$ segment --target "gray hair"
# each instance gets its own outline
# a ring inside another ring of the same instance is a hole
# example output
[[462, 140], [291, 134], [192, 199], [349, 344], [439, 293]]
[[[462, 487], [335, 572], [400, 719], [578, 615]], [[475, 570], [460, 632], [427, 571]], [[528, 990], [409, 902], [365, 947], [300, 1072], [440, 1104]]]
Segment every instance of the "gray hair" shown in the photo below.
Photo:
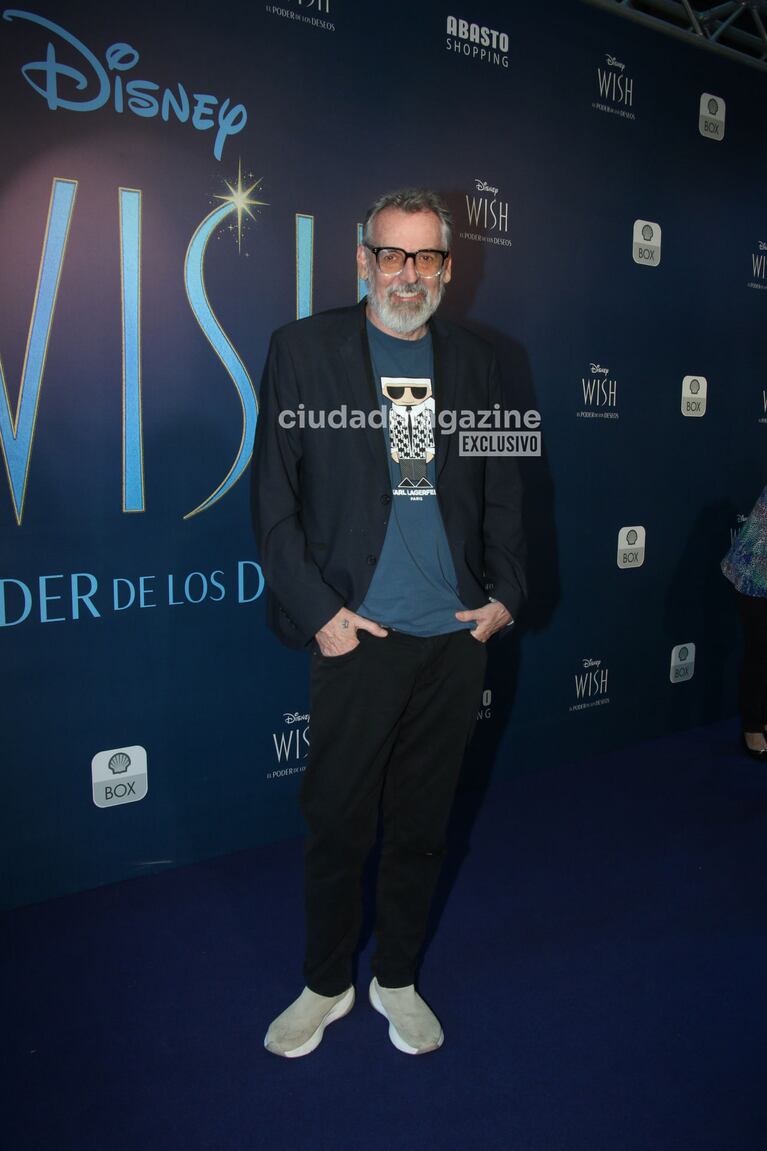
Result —
[[451, 244], [453, 220], [447, 205], [440, 195], [432, 190], [420, 188], [406, 188], [384, 194], [374, 201], [368, 209], [364, 221], [364, 241], [370, 244], [372, 237], [372, 224], [379, 213], [388, 208], [394, 208], [407, 213], [431, 212], [439, 218], [441, 224], [444, 247], [449, 250]]

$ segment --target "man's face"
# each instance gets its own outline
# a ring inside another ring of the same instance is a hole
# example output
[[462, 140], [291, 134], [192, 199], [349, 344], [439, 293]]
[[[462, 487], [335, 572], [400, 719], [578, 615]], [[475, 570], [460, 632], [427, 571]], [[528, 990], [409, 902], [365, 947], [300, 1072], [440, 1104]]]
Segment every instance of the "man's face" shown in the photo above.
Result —
[[[423, 334], [421, 330], [440, 303], [445, 286], [451, 278], [451, 258], [447, 257], [440, 275], [428, 278], [419, 277], [412, 259], [407, 260], [401, 272], [392, 276], [379, 271], [374, 254], [362, 244], [357, 251], [358, 273], [368, 284], [368, 304], [372, 322], [389, 334], [413, 338]], [[406, 213], [396, 208], [386, 208], [374, 218], [370, 243], [376, 247], [396, 247], [412, 252], [424, 249], [444, 250], [442, 226], [438, 216], [431, 212]]]

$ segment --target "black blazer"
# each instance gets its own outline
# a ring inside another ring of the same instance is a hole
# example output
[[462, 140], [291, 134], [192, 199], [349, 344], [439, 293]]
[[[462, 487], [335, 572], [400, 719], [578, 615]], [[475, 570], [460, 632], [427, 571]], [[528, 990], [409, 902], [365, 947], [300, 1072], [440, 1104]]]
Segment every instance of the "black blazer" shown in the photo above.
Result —
[[[310, 417], [346, 409], [346, 413], [380, 411], [367, 339], [364, 300], [359, 306], [328, 311], [287, 325], [273, 333], [260, 391], [260, 409], [252, 468], [252, 507], [255, 531], [266, 581], [269, 625], [288, 646], [303, 648], [342, 606], [355, 610], [363, 602], [381, 553], [392, 503], [390, 474], [385, 434], [381, 427], [310, 428]], [[482, 606], [491, 594], [516, 617], [525, 593], [520, 481], [515, 460], [508, 458], [460, 457], [457, 434], [441, 431], [435, 427], [437, 496], [457, 575], [459, 596], [468, 609]], [[495, 402], [505, 407], [500, 375], [493, 347], [470, 332], [434, 318], [431, 322], [434, 356], [434, 391], [437, 410], [492, 410]]]

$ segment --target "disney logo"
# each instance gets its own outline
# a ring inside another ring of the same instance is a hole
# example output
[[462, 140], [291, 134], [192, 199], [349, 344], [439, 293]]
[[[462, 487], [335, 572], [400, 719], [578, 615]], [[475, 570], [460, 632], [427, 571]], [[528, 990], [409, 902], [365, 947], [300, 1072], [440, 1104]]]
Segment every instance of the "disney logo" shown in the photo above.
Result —
[[291, 725], [295, 723], [304, 721], [309, 722], [310, 717], [309, 714], [295, 713], [283, 713], [283, 720], [286, 725]]
[[606, 54], [606, 62], [609, 66], [614, 67], [623, 72], [625, 68], [625, 64], [616, 59], [615, 57], [610, 54]]
[[763, 251], [767, 250], [767, 242], [761, 241], [759, 243], [759, 250]]
[[498, 193], [498, 188], [493, 187], [481, 180], [477, 179], [475, 181], [476, 189], [481, 192], [490, 192], [497, 196]]
[[582, 664], [584, 669], [593, 667], [600, 668], [602, 660], [590, 659], [583, 659]]
[[102, 108], [111, 100], [117, 113], [127, 110], [142, 118], [160, 117], [166, 123], [172, 115], [181, 123], [190, 122], [193, 128], [202, 131], [217, 127], [213, 148], [215, 158], [220, 161], [227, 138], [242, 131], [249, 117], [243, 104], [232, 105], [229, 97], [221, 101], [214, 95], [196, 92], [190, 96], [182, 83], [161, 88], [159, 84], [145, 79], [124, 79], [122, 74], [132, 71], [140, 59], [140, 53], [129, 44], [120, 42], [111, 45], [105, 52], [106, 67], [80, 40], [60, 26], [42, 17], [26, 11], [8, 9], [2, 14], [5, 21], [26, 20], [44, 29], [59, 41], [59, 51], [67, 46], [76, 53], [77, 67], [58, 58], [56, 44], [50, 39], [45, 47], [45, 59], [31, 61], [22, 66], [21, 73], [32, 89], [45, 99], [50, 110], [63, 109], [80, 112], [89, 112]]
[[590, 367], [593, 375], [601, 374], [607, 376], [609, 369], [601, 367], [599, 364], [591, 363]]

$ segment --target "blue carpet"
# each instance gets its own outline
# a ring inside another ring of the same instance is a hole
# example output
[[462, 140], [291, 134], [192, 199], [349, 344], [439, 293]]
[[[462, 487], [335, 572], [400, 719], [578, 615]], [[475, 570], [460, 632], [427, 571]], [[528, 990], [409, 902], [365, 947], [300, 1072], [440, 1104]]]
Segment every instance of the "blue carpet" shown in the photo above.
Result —
[[424, 962], [420, 987], [441, 1016], [447, 1038], [440, 1052], [419, 1059], [402, 1056], [388, 1042], [385, 1022], [365, 1003], [370, 943], [361, 956], [357, 1006], [348, 1018], [332, 1026], [315, 1055], [294, 1062], [276, 1059], [261, 1048], [266, 1024], [300, 990], [301, 850], [297, 840], [15, 911], [5, 917], [2, 979], [9, 1064], [3, 1076], [2, 1142], [7, 1151], [248, 1151], [290, 1148], [294, 1151], [475, 1151], [671, 1151], [762, 1151], [767, 1144], [767, 1043], [765, 889], [767, 870], [767, 771], [738, 753], [733, 723], [673, 736], [607, 756], [492, 784], [485, 794], [460, 793], [453, 828], [454, 852], [434, 913], [438, 924]]

